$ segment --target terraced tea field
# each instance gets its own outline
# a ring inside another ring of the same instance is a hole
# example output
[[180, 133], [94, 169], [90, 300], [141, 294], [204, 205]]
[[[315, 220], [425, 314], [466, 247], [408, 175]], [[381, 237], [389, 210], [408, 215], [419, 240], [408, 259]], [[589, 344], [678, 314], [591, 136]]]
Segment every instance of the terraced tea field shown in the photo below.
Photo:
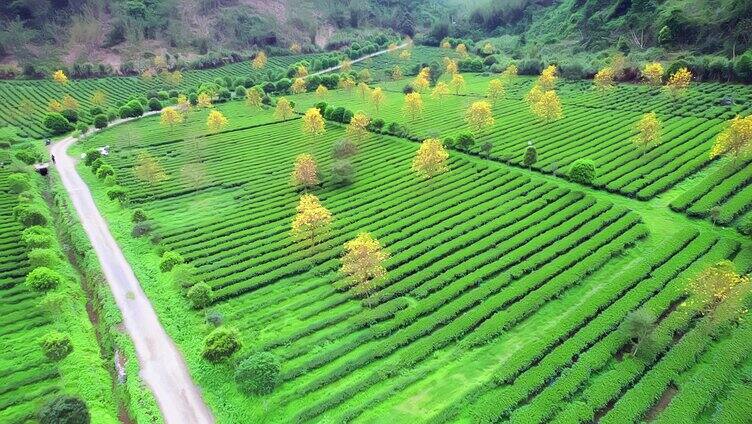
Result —
[[[752, 271], [752, 242], [737, 232], [672, 211], [666, 204], [677, 198], [701, 199], [717, 189], [684, 189], [708, 178], [734, 178], [737, 184], [718, 195], [732, 204], [749, 179], [715, 176], [725, 165], [706, 155], [726, 111], [710, 117], [675, 111], [675, 104], [660, 111], [666, 120], [665, 141], [641, 156], [629, 142], [638, 114], [615, 94], [612, 107], [574, 83], [561, 89], [566, 118], [554, 124], [537, 124], [520, 99], [530, 81], [519, 79], [508, 98], [493, 107], [496, 125], [479, 139], [494, 143], [490, 157], [451, 151], [448, 171], [429, 182], [418, 180], [410, 167], [418, 143], [389, 135], [371, 134], [354, 157], [355, 180], [345, 187], [332, 184], [332, 145], [346, 135], [342, 126], [327, 122], [325, 133], [314, 140], [302, 134], [299, 117], [278, 123], [271, 110], [253, 110], [236, 101], [218, 107], [229, 119], [229, 127], [215, 135], [205, 131], [206, 112], [193, 112], [188, 123], [171, 130], [151, 116], [85, 139], [74, 152], [111, 144], [110, 163], [130, 199], [123, 207], [106, 199], [106, 186], [83, 165], [79, 167], [170, 334], [179, 345], [218, 422], [381, 422], [387, 416], [395, 422], [638, 422], [642, 420], [743, 423], [752, 411], [742, 395], [750, 390], [752, 326], [746, 319], [718, 333], [710, 319], [687, 305], [686, 282], [709, 265], [728, 258], [742, 274]], [[134, 207], [142, 208], [153, 224], [159, 251], [178, 251], [213, 290], [212, 314], [219, 313], [225, 326], [237, 328], [244, 346], [237, 359], [258, 351], [272, 352], [281, 362], [280, 385], [265, 397], [243, 395], [233, 381], [234, 360], [212, 365], [201, 358], [202, 339], [213, 328], [181, 297], [189, 287], [175, 287], [168, 274], [157, 273], [158, 254], [146, 238], [132, 239], [130, 219]], [[331, 91], [325, 101], [406, 125], [413, 135], [453, 136], [465, 130], [464, 110], [476, 94], [426, 101], [423, 117], [411, 122], [402, 111], [402, 94], [391, 90], [378, 112], [354, 93]], [[307, 151], [315, 157], [322, 183], [312, 190], [334, 217], [330, 232], [312, 248], [297, 241], [289, 233], [300, 194], [289, 185], [294, 158]], [[372, 233], [390, 254], [386, 276], [364, 297], [339, 288], [342, 245], [363, 230]], [[638, 308], [656, 315], [655, 355], [644, 361], [629, 354], [632, 344], [621, 322]], [[553, 171], [588, 156], [597, 163], [598, 177], [592, 188], [572, 183]], [[141, 151], [156, 157], [168, 178], [148, 184], [133, 171]], [[533, 139], [540, 159], [531, 169], [519, 167], [523, 148]], [[321, 99], [311, 93], [291, 97], [300, 112]], [[467, 76], [469, 92], [480, 93], [485, 77]], [[620, 87], [640, 105], [641, 87]], [[750, 212], [747, 204], [732, 214], [727, 224]], [[186, 177], [186, 169], [201, 169], [199, 178]]]

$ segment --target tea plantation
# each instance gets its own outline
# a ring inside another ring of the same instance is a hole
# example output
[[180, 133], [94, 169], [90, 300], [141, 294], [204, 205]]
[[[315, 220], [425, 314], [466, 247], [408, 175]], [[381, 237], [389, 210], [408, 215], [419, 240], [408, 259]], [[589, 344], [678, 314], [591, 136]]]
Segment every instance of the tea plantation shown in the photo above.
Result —
[[[413, 162], [424, 138], [459, 139], [467, 130], [466, 109], [484, 96], [492, 75], [466, 74], [462, 92], [434, 96], [423, 92], [423, 111], [412, 118], [404, 106], [403, 88], [411, 79], [370, 84], [384, 88], [384, 102], [377, 106], [357, 89], [287, 95], [298, 113], [281, 120], [272, 106], [249, 106], [241, 99], [187, 112], [185, 123], [162, 125], [158, 116], [146, 117], [82, 139], [71, 151], [77, 155], [108, 144], [112, 150], [91, 168], [81, 161], [78, 167], [167, 330], [179, 347], [217, 422], [478, 422], [690, 422], [745, 423], [752, 414], [752, 324], [748, 317], [749, 293], [744, 275], [752, 271], [752, 179], [750, 158], [711, 157], [709, 152], [730, 118], [748, 115], [752, 91], [746, 86], [694, 83], [682, 98], [671, 98], [659, 88], [623, 83], [606, 92], [596, 92], [589, 81], [558, 82], [564, 117], [547, 124], [533, 117], [524, 98], [534, 79], [520, 76], [508, 81], [505, 97], [491, 106], [494, 123], [478, 134], [471, 146], [450, 145], [446, 171], [426, 180], [415, 175]], [[342, 270], [350, 239], [368, 231], [389, 254], [382, 262], [386, 272], [363, 291], [347, 288]], [[310, 132], [301, 115], [316, 104], [365, 112], [372, 120], [381, 119], [348, 154], [349, 178], [341, 179], [342, 140], [355, 134], [334, 119]], [[315, 195], [332, 216], [331, 226], [311, 243], [294, 238], [291, 227], [302, 192]], [[240, 369], [264, 352], [280, 366], [269, 389], [248, 395]], [[691, 288], [719, 263], [739, 276], [740, 284], [704, 298]], [[638, 119], [654, 110], [664, 125], [659, 142], [642, 152], [634, 144]], [[237, 335], [239, 347], [220, 360], [207, 360], [206, 347], [218, 328]], [[299, 154], [309, 153], [318, 165], [308, 189], [293, 188], [290, 177]], [[595, 177], [585, 183], [571, 176], [573, 165], [583, 159], [593, 161]], [[398, 60], [393, 54], [376, 57], [369, 65], [388, 70]], [[207, 118], [219, 110], [228, 120], [220, 129], [207, 130]], [[635, 331], [637, 316], [649, 316], [641, 332]], [[724, 106], [717, 101], [732, 94], [736, 102]], [[528, 146], [534, 147], [538, 160], [528, 162]], [[208, 294], [197, 303], [197, 287]], [[110, 166], [112, 178], [97, 170]]]

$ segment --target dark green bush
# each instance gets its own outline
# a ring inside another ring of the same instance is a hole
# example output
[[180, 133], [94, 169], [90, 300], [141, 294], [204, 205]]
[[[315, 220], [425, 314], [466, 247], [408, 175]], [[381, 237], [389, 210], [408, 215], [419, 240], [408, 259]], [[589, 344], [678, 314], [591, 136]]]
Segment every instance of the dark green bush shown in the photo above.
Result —
[[106, 115], [102, 114], [97, 114], [99, 115], [94, 116], [93, 125], [94, 123], [95, 128], [100, 129], [104, 128], [108, 126], [108, 118]]
[[61, 113], [70, 123], [74, 123], [78, 121], [78, 113], [76, 110], [72, 109], [66, 109], [61, 112]]
[[49, 359], [55, 361], [60, 361], [69, 355], [73, 350], [72, 342], [68, 335], [55, 331], [46, 334], [40, 341], [40, 345], [45, 356]]
[[38, 417], [40, 424], [90, 424], [91, 420], [89, 412], [86, 404], [81, 398], [65, 395], [60, 395], [44, 405], [38, 413]]
[[595, 163], [589, 159], [577, 159], [572, 164], [569, 170], [568, 175], [572, 181], [583, 184], [591, 184], [596, 175]]
[[187, 296], [191, 304], [194, 309], [202, 309], [210, 305], [213, 298], [213, 294], [212, 289], [207, 283], [201, 282], [192, 286], [188, 291]]
[[202, 357], [211, 362], [218, 362], [230, 357], [240, 349], [242, 345], [239, 339], [239, 333], [235, 328], [220, 327], [213, 330], [204, 340], [204, 347], [202, 351]]
[[44, 126], [51, 131], [52, 134], [56, 135], [63, 134], [67, 132], [72, 130], [72, 126], [67, 118], [61, 114], [52, 112], [47, 114], [43, 122]]
[[162, 105], [159, 99], [155, 97], [154, 97], [150, 99], [149, 98], [148, 107], [150, 111], [158, 111], [162, 109]]
[[240, 390], [246, 394], [259, 395], [263, 395], [271, 393], [280, 382], [281, 365], [276, 356], [268, 352], [259, 352], [245, 359], [239, 363], [235, 371], [234, 378]]

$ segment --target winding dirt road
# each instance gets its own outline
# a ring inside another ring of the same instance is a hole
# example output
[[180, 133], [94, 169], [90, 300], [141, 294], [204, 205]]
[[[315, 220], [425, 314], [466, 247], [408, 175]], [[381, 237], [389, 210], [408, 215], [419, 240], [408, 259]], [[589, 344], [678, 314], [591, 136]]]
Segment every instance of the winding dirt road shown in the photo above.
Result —
[[[76, 160], [65, 153], [75, 139], [68, 136], [52, 145], [49, 151], [56, 157], [56, 166], [63, 184], [71, 199], [82, 225], [90, 240], [118, 306], [122, 313], [126, 330], [134, 343], [140, 366], [140, 375], [153, 392], [166, 422], [170, 424], [205, 424], [214, 422], [212, 415], [203, 400], [200, 391], [191, 379], [183, 357], [160, 323], [154, 310], [110, 231], [106, 222], [99, 212], [88, 188], [75, 169]], [[128, 120], [120, 120], [112, 124], [120, 124]]]

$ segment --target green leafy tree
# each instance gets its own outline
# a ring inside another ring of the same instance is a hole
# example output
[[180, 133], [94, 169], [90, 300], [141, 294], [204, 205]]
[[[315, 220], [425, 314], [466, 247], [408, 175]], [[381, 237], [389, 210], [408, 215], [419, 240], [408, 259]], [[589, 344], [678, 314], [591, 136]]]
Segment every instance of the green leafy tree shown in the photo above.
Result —
[[77, 397], [65, 395], [59, 395], [44, 405], [38, 413], [38, 417], [40, 424], [90, 424], [91, 418], [86, 403], [81, 399]]
[[213, 292], [211, 286], [210, 286], [204, 282], [200, 282], [191, 287], [188, 292], [187, 296], [191, 303], [194, 309], [202, 309], [210, 305], [212, 301], [213, 297]]
[[523, 160], [523, 164], [528, 167], [532, 167], [533, 164], [537, 162], [537, 151], [534, 146], [530, 145], [526, 148]]
[[242, 347], [239, 337], [239, 333], [235, 328], [220, 327], [213, 330], [204, 340], [204, 347], [201, 355], [207, 360], [211, 362], [219, 362], [231, 356]]
[[160, 271], [164, 273], [171, 271], [175, 265], [181, 264], [185, 262], [183, 257], [177, 252], [173, 251], [166, 251], [162, 256], [160, 263]]
[[58, 272], [46, 267], [40, 267], [31, 271], [27, 276], [25, 281], [28, 287], [35, 291], [42, 292], [53, 289], [60, 285], [63, 281], [63, 277]]
[[40, 341], [40, 345], [45, 356], [51, 360], [56, 361], [60, 361], [69, 355], [73, 350], [73, 346], [70, 337], [66, 334], [54, 331], [45, 335]]
[[588, 159], [576, 159], [570, 167], [568, 175], [570, 179], [575, 182], [583, 184], [590, 184], [594, 179], [596, 174], [596, 170], [594, 162]]

